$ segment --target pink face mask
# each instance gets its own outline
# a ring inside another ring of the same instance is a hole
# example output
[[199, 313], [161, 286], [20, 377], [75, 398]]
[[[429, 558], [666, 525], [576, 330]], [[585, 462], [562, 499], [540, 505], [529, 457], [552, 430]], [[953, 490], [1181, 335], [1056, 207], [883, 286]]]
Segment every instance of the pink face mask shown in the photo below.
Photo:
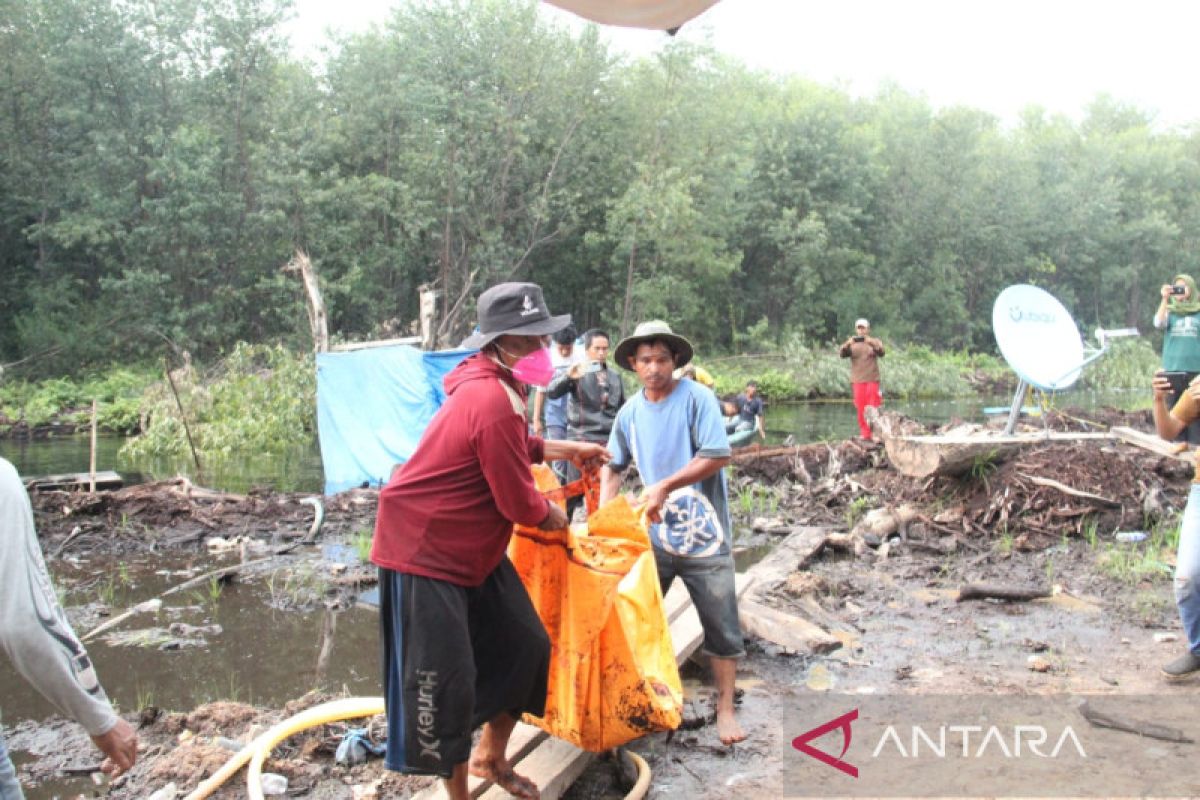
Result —
[[518, 360], [513, 366], [512, 373], [518, 381], [539, 387], [546, 388], [554, 375], [554, 371], [549, 348], [540, 348]]

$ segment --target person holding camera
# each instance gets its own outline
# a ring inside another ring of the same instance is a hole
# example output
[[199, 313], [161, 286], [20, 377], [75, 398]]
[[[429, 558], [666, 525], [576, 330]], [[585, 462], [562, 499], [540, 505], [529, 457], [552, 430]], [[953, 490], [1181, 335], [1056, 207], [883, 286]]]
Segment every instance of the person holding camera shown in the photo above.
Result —
[[865, 441], [872, 438], [871, 430], [865, 418], [865, 408], [869, 406], [878, 407], [882, 404], [878, 359], [883, 357], [885, 353], [882, 342], [878, 339], [870, 336], [870, 324], [867, 319], [861, 318], [855, 321], [855, 334], [848, 338], [840, 347], [840, 356], [851, 360], [850, 378], [861, 436]]
[[[1161, 668], [1162, 675], [1171, 681], [1186, 678], [1200, 673], [1200, 589], [1197, 585], [1200, 580], [1200, 450], [1198, 450], [1196, 470], [1181, 522], [1174, 578], [1174, 594], [1187, 641], [1188, 651]], [[1180, 392], [1178, 401], [1167, 401], [1175, 392], [1164, 370], [1159, 370], [1152, 381], [1153, 395], [1152, 411], [1157, 433], [1163, 439], [1172, 440], [1181, 434], [1186, 427], [1200, 418], [1200, 384], [1186, 387]]]
[[[1161, 301], [1154, 318], [1155, 327], [1165, 331], [1162, 355], [1162, 367], [1172, 388], [1168, 400], [1172, 408], [1180, 398], [1184, 389], [1200, 372], [1200, 298], [1195, 281], [1188, 275], [1180, 274], [1175, 276], [1170, 284], [1163, 285], [1160, 290]], [[1187, 425], [1179, 434], [1177, 441], [1193, 445], [1200, 445], [1200, 419]]]

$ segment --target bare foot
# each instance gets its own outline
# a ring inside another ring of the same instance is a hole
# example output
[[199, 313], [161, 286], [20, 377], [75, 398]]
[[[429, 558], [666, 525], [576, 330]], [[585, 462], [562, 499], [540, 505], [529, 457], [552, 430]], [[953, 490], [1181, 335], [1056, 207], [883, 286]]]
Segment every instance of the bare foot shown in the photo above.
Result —
[[735, 714], [731, 711], [729, 712], [718, 712], [717, 717], [717, 731], [721, 742], [725, 745], [731, 745], [745, 740], [747, 737], [737, 721]]
[[508, 763], [501, 765], [494, 761], [473, 756], [469, 762], [468, 771], [471, 775], [491, 781], [515, 797], [525, 800], [540, 800], [540, 791], [533, 781], [516, 773]]

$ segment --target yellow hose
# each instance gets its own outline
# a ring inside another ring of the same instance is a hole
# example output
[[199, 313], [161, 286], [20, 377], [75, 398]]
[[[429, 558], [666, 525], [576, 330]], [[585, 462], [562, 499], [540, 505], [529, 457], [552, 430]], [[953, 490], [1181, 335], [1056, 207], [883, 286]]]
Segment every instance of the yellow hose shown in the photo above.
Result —
[[[252, 800], [264, 800], [261, 784], [262, 767], [267, 757], [279, 742], [303, 730], [330, 722], [372, 716], [384, 712], [384, 701], [382, 697], [360, 697], [342, 699], [315, 706], [278, 723], [259, 736], [237, 753], [213, 775], [194, 790], [183, 800], [205, 800], [248, 762], [247, 781], [248, 796]], [[647, 792], [652, 775], [647, 763], [639, 754], [626, 751], [638, 768], [638, 778], [634, 786], [624, 800], [641, 800]]]
[[236, 754], [213, 775], [194, 790], [183, 800], [204, 800], [222, 785], [246, 763], [250, 764], [247, 775], [248, 795], [253, 800], [262, 800], [261, 775], [263, 763], [278, 742], [300, 731], [329, 722], [372, 716], [384, 712], [384, 701], [382, 697], [359, 697], [342, 699], [315, 706], [278, 723], [259, 736]]
[[636, 782], [632, 789], [625, 796], [624, 800], [640, 800], [644, 797], [648, 790], [651, 778], [651, 771], [646, 761], [638, 754], [630, 751], [626, 751], [627, 755], [633, 760], [638, 770], [638, 777]]

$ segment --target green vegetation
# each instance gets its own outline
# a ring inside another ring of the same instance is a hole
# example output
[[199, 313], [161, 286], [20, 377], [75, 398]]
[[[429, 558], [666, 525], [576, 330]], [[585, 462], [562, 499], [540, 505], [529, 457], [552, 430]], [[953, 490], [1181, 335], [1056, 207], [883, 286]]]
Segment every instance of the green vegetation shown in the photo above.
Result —
[[740, 487], [735, 483], [731, 485], [733, 496], [733, 507], [739, 511], [744, 517], [772, 516], [777, 512], [779, 500], [773, 488], [757, 482], [753, 482]]
[[[722, 396], [741, 392], [748, 380], [754, 379], [765, 396], [775, 401], [848, 397], [850, 390], [848, 364], [839, 357], [835, 344], [814, 346], [795, 339], [778, 352], [739, 356], [718, 357], [707, 362], [697, 359], [715, 376], [717, 393]], [[1010, 368], [996, 355], [963, 351], [938, 352], [924, 345], [889, 344], [887, 354], [879, 364], [888, 396], [903, 399], [924, 399], [967, 396], [976, 393], [978, 386], [1004, 385], [1015, 388], [1016, 380]], [[1141, 339], [1115, 340], [1108, 353], [1084, 369], [1079, 386], [1096, 389], [1137, 389], [1146, 387], [1160, 360], [1151, 343]]]
[[[690, 41], [671, 41], [659, 54], [631, 61], [612, 52], [592, 27], [574, 33], [545, 21], [533, 0], [401, 0], [384, 25], [333, 41], [322, 64], [296, 60], [287, 50], [283, 0], [197, 0], [185, 3], [45, 0], [7, 4], [0, 32], [0, 141], [0, 357], [8, 381], [90, 373], [113, 363], [158, 365], [168, 340], [203, 364], [215, 364], [239, 342], [282, 343], [298, 353], [309, 346], [300, 279], [279, 269], [302, 247], [318, 269], [334, 335], [358, 339], [403, 328], [418, 315], [417, 286], [437, 282], [449, 311], [440, 345], [454, 345], [472, 323], [473, 298], [484, 286], [515, 277], [543, 284], [552, 310], [572, 313], [581, 328], [602, 323], [618, 337], [640, 319], [662, 317], [695, 341], [703, 361], [731, 353], [780, 353], [748, 369], [719, 369], [734, 386], [749, 373], [770, 382], [773, 399], [845, 396], [845, 367], [830, 350], [864, 314], [890, 349], [884, 363], [886, 392], [898, 398], [968, 392], [973, 370], [995, 366], [991, 331], [991, 303], [1004, 285], [1033, 282], [1058, 296], [1084, 328], [1148, 322], [1159, 285], [1176, 272], [1200, 269], [1192, 232], [1200, 215], [1200, 128], [1159, 131], [1150, 112], [1099, 96], [1079, 122], [1032, 108], [1013, 127], [969, 106], [939, 108], [894, 86], [861, 100], [842, 88], [753, 70]], [[1, 402], [32, 421], [76, 402], [6, 398]], [[211, 451], [278, 434], [212, 429], [202, 435]], [[175, 450], [177, 435], [151, 436], [144, 447]], [[187, 411], [204, 417], [207, 399], [188, 396]], [[132, 429], [131, 405], [112, 429]]]
[[139, 411], [143, 392], [154, 380], [153, 374], [145, 370], [114, 368], [101, 375], [97, 374], [77, 380], [59, 378], [36, 382], [21, 380], [0, 382], [0, 431], [14, 424], [23, 423], [33, 428], [56, 420], [90, 426], [92, 399], [97, 400], [97, 425], [102, 431], [126, 434], [139, 429]]
[[369, 564], [370, 560], [370, 554], [373, 538], [373, 532], [369, 529], [358, 529], [352, 536], [351, 544], [360, 563], [365, 564]]
[[173, 372], [179, 403], [164, 380], [149, 388], [143, 400], [143, 412], [149, 421], [144, 432], [125, 446], [124, 452], [133, 456], [188, 454], [188, 446], [180, 404], [196, 448], [203, 454], [223, 456], [240, 451], [277, 452], [293, 445], [311, 441], [315, 431], [315, 372], [311, 355], [294, 354], [282, 347], [240, 344], [204, 379], [191, 368]]
[[1096, 560], [1102, 572], [1115, 579], [1132, 586], [1147, 581], [1169, 581], [1173, 572], [1170, 562], [1172, 555], [1177, 551], [1180, 532], [1179, 518], [1163, 519], [1150, 528], [1148, 537], [1145, 541], [1136, 543], [1113, 542], [1103, 549]]
[[870, 510], [874, 502], [873, 498], [867, 495], [860, 495], [852, 500], [848, 505], [845, 512], [845, 520], [847, 529], [853, 528], [856, 523]]

